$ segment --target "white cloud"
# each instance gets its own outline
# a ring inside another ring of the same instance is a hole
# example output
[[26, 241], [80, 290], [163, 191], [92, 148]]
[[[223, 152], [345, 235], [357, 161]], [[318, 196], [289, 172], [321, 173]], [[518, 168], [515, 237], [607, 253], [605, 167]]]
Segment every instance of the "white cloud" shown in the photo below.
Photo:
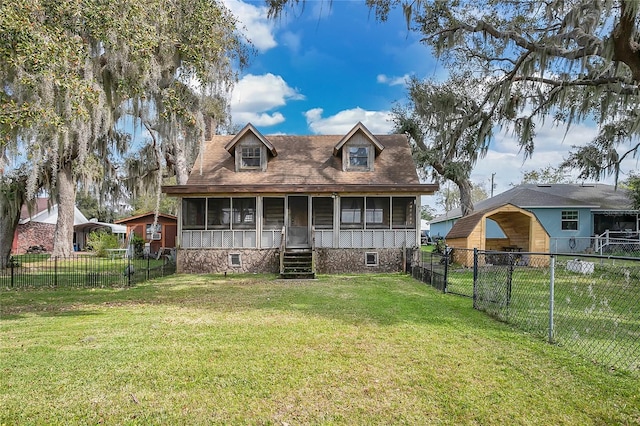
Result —
[[250, 122], [255, 125], [268, 126], [278, 124], [286, 120], [281, 112], [270, 112], [286, 105], [288, 101], [302, 100], [306, 98], [287, 84], [281, 76], [269, 73], [262, 75], [255, 75], [249, 74], [243, 77], [234, 87], [230, 101], [231, 114], [234, 122], [238, 124], [242, 124]]
[[383, 84], [391, 86], [397, 86], [399, 85], [406, 86], [411, 77], [409, 73], [402, 76], [398, 77], [390, 77], [383, 74], [379, 74], [376, 79], [378, 83]]
[[224, 0], [225, 5], [236, 17], [240, 23], [239, 28], [246, 38], [252, 42], [253, 46], [261, 52], [269, 50], [277, 45], [274, 35], [274, 25], [273, 21], [267, 18], [267, 8], [264, 6], [257, 6], [238, 0]]
[[293, 54], [297, 54], [300, 50], [301, 42], [301, 35], [298, 33], [294, 33], [289, 31], [286, 31], [282, 34], [281, 38], [283, 45], [287, 47]]
[[368, 111], [356, 106], [356, 108], [341, 111], [334, 115], [326, 118], [321, 117], [324, 112], [322, 108], [315, 108], [305, 112], [305, 116], [310, 129], [316, 134], [345, 134], [351, 130], [358, 122], [362, 122], [373, 134], [389, 134], [393, 129], [393, 124], [391, 120], [391, 113], [388, 111]]

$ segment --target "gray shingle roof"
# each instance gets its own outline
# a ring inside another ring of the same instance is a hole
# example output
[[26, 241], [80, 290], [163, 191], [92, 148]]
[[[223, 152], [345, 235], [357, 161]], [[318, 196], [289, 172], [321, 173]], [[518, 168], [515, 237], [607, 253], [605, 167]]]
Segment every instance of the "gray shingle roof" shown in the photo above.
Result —
[[[548, 185], [524, 184], [512, 188], [493, 197], [474, 204], [474, 211], [484, 211], [507, 204], [512, 204], [523, 209], [540, 208], [558, 208], [569, 207], [576, 208], [583, 207], [595, 210], [632, 210], [631, 202], [624, 189], [619, 188], [616, 190], [614, 186], [603, 184], [554, 184]], [[461, 211], [458, 207], [447, 214], [434, 218], [430, 223], [436, 223], [461, 217]]]

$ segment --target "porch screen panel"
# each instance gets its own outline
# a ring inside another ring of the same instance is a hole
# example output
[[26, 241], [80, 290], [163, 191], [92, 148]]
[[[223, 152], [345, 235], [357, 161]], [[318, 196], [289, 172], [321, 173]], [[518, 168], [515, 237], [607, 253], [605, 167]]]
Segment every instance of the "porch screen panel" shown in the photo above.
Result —
[[230, 198], [208, 198], [207, 221], [207, 229], [229, 229], [231, 220]]
[[182, 229], [187, 230], [204, 230], [205, 226], [206, 198], [184, 198], [182, 201]]
[[333, 198], [329, 197], [314, 197], [312, 200], [312, 224], [317, 229], [333, 229]]
[[415, 197], [392, 197], [392, 227], [395, 229], [415, 228], [416, 223], [415, 222]]
[[374, 229], [372, 228], [380, 229], [389, 228], [389, 209], [390, 201], [389, 197], [366, 197], [366, 225], [367, 229]]
[[341, 219], [341, 229], [362, 229], [363, 225], [363, 217], [364, 197], [343, 197], [341, 200], [341, 207], [340, 211]]
[[284, 213], [285, 209], [284, 198], [280, 197], [263, 198], [263, 228], [273, 230], [281, 230], [284, 225]]
[[256, 225], [256, 198], [232, 198], [232, 213], [233, 223], [232, 225], [233, 229], [255, 229]]

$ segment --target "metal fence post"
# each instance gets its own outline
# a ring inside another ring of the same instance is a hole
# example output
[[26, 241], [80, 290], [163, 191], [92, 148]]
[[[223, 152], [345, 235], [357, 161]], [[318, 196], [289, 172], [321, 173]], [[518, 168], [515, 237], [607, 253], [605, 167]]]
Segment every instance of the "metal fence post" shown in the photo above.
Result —
[[54, 286], [57, 287], [58, 283], [57, 263], [57, 255], [54, 259]]
[[474, 247], [473, 252], [473, 305], [473, 309], [477, 309], [476, 305], [477, 295], [477, 290], [478, 268], [478, 249]]
[[555, 274], [555, 256], [551, 254], [550, 265], [550, 281], [549, 304], [549, 332], [548, 337], [549, 343], [554, 343], [554, 296]]
[[147, 256], [147, 267], [146, 276], [146, 280], [149, 280], [150, 276], [150, 256]]
[[449, 256], [450, 254], [448, 250], [447, 251], [447, 247], [445, 244], [444, 255], [444, 260], [445, 258], [444, 266], [444, 277], [443, 292], [445, 293], [447, 292], [448, 278], [448, 274]]
[[508, 252], [508, 270], [506, 294], [506, 305], [509, 306], [510, 304], [512, 289], [513, 276], [515, 259], [512, 252]]
[[11, 286], [13, 289], [14, 285], [14, 261], [12, 257], [10, 257], [10, 261], [11, 277]]
[[[433, 288], [434, 278], [434, 273], [433, 260], [434, 256], [432, 251], [430, 254], [430, 265], [429, 274], [430, 284]], [[443, 285], [443, 292], [446, 292], [446, 283], [444, 287]]]

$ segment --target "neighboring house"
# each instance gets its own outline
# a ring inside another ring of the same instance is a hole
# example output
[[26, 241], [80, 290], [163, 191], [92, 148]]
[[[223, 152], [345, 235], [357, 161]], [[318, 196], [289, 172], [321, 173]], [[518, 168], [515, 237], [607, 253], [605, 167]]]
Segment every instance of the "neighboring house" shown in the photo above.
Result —
[[[33, 207], [30, 211], [25, 204], [22, 208], [20, 218], [14, 234], [12, 249], [12, 254], [23, 254], [32, 246], [43, 246], [48, 252], [53, 250], [54, 236], [58, 215], [58, 204], [49, 205], [49, 198], [38, 198], [33, 202]], [[74, 206], [74, 235], [72, 244], [75, 250], [84, 250], [86, 243], [86, 238], [90, 232], [99, 229], [111, 229], [112, 232], [124, 234], [125, 228], [123, 227], [87, 219], [78, 208]]]
[[569, 252], [581, 252], [597, 250], [595, 244], [609, 237], [627, 237], [637, 240], [640, 226], [640, 211], [631, 208], [631, 201], [624, 190], [603, 184], [527, 184], [517, 186], [494, 197], [475, 203], [473, 214], [463, 218], [459, 209], [430, 220], [432, 237], [445, 236], [449, 246], [493, 250], [503, 250]]
[[150, 253], [154, 254], [161, 253], [162, 249], [176, 248], [177, 222], [177, 216], [160, 213], [159, 212], [156, 223], [154, 211], [122, 219], [115, 221], [115, 223], [126, 226], [126, 234], [130, 236], [132, 232], [136, 235], [144, 240]]
[[420, 196], [433, 193], [438, 187], [434, 184], [420, 184], [407, 139], [405, 135], [373, 135], [363, 124], [359, 123], [346, 135], [291, 136], [287, 135], [264, 136], [250, 123], [236, 135], [214, 136], [196, 161], [186, 186], [165, 186], [162, 191], [181, 198], [181, 211], [179, 216], [177, 261], [179, 271], [201, 273], [234, 271], [253, 272], [278, 272], [312, 276], [316, 273], [379, 271], [398, 271], [403, 269], [404, 247], [414, 247], [420, 244]]

